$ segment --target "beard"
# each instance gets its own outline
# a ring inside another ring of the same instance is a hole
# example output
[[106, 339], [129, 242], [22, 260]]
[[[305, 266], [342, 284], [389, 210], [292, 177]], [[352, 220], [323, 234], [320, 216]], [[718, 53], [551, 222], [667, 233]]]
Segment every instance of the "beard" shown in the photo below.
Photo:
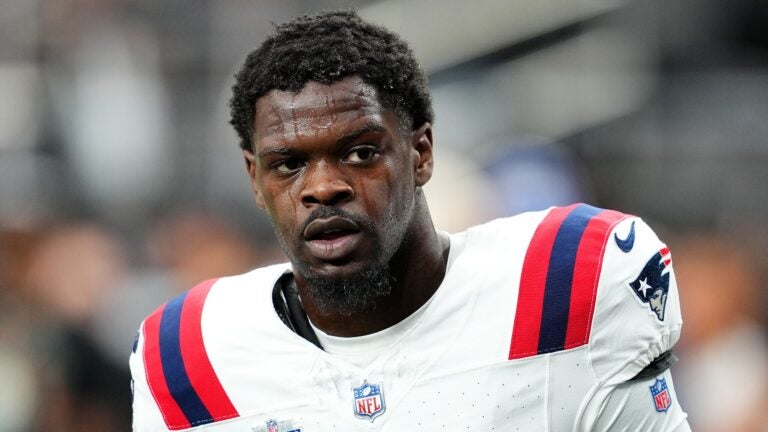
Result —
[[371, 266], [353, 275], [341, 278], [331, 278], [324, 276], [310, 274], [306, 276], [307, 286], [307, 294], [311, 296], [317, 308], [324, 313], [330, 312], [346, 316], [375, 310], [377, 304], [391, 294], [394, 283], [394, 279], [387, 264]]
[[[394, 233], [398, 230], [390, 230], [385, 236], [394, 234], [394, 238], [379, 239], [381, 248], [379, 256], [366, 265], [364, 269], [352, 274], [334, 277], [317, 273], [297, 256], [285, 241], [284, 236], [278, 236], [282, 247], [291, 260], [293, 267], [306, 281], [306, 295], [311, 297], [316, 307], [323, 313], [334, 313], [346, 316], [374, 310], [380, 302], [391, 294], [395, 280], [390, 269], [389, 260], [399, 247], [403, 237]], [[346, 218], [355, 222], [364, 234], [378, 238], [373, 221], [364, 216], [355, 214], [333, 206], [323, 206], [314, 210], [301, 225], [299, 232], [303, 232], [308, 224], [316, 219], [337, 216]], [[390, 247], [383, 246], [382, 241]]]

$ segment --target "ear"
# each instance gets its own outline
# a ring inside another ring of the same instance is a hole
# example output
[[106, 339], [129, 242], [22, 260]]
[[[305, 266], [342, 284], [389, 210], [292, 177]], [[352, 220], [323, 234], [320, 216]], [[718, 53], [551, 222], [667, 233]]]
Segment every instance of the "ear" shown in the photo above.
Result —
[[252, 188], [255, 198], [257, 204], [260, 208], [265, 209], [265, 204], [263, 199], [263, 195], [259, 184], [257, 180], [256, 170], [257, 166], [256, 157], [251, 150], [243, 150], [243, 154], [246, 166], [247, 171], [249, 176]]
[[434, 162], [433, 157], [433, 145], [432, 128], [430, 123], [426, 122], [421, 126], [412, 132], [412, 146], [414, 150], [414, 167], [415, 181], [416, 185], [420, 187], [424, 185], [430, 180], [432, 175]]

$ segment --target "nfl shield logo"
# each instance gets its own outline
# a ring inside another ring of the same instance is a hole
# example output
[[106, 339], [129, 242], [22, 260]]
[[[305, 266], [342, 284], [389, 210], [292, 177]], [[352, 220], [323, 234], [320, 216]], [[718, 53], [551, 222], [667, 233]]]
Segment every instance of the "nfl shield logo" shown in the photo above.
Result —
[[386, 408], [383, 394], [381, 384], [370, 384], [366, 381], [359, 387], [353, 388], [354, 398], [354, 415], [359, 418], [367, 419], [373, 422], [375, 418], [383, 414]]
[[266, 423], [266, 432], [279, 432], [279, 428], [278, 423], [276, 420], [268, 420]]
[[654, 384], [650, 386], [650, 390], [654, 401], [656, 412], [667, 412], [672, 402], [668, 389], [666, 381], [664, 378], [657, 378]]

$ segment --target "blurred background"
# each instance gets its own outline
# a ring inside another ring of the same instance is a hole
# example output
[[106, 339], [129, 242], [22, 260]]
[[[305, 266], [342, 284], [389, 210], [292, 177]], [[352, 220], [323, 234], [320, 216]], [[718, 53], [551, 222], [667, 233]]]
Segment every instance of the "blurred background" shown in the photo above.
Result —
[[127, 359], [139, 321], [166, 299], [204, 279], [283, 260], [266, 218], [255, 207], [234, 133], [227, 123], [229, 89], [240, 62], [277, 24], [301, 13], [352, 6], [364, 17], [389, 27], [409, 41], [430, 77], [436, 113], [437, 174], [426, 190], [438, 226], [451, 232], [499, 216], [580, 200], [643, 216], [673, 249], [686, 322], [674, 371], [678, 396], [696, 431], [768, 431], [768, 347], [766, 339], [768, 205], [768, 2], [761, 0], [424, 0], [339, 1], [277, 0], [0, 0], [0, 382], [0, 432], [130, 430], [130, 392]]

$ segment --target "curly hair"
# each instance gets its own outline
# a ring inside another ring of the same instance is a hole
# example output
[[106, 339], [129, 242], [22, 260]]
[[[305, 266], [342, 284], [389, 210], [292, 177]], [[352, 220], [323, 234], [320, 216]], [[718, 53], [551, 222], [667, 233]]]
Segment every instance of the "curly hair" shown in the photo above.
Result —
[[396, 113], [404, 125], [415, 129], [434, 119], [426, 77], [407, 44], [397, 35], [382, 27], [365, 22], [354, 11], [334, 11], [300, 17], [276, 27], [274, 33], [248, 55], [242, 67], [236, 75], [230, 102], [232, 123], [240, 139], [240, 147], [245, 150], [251, 150], [257, 100], [271, 90], [298, 92], [310, 81], [331, 84], [349, 76], [357, 76], [376, 89], [382, 105]]

